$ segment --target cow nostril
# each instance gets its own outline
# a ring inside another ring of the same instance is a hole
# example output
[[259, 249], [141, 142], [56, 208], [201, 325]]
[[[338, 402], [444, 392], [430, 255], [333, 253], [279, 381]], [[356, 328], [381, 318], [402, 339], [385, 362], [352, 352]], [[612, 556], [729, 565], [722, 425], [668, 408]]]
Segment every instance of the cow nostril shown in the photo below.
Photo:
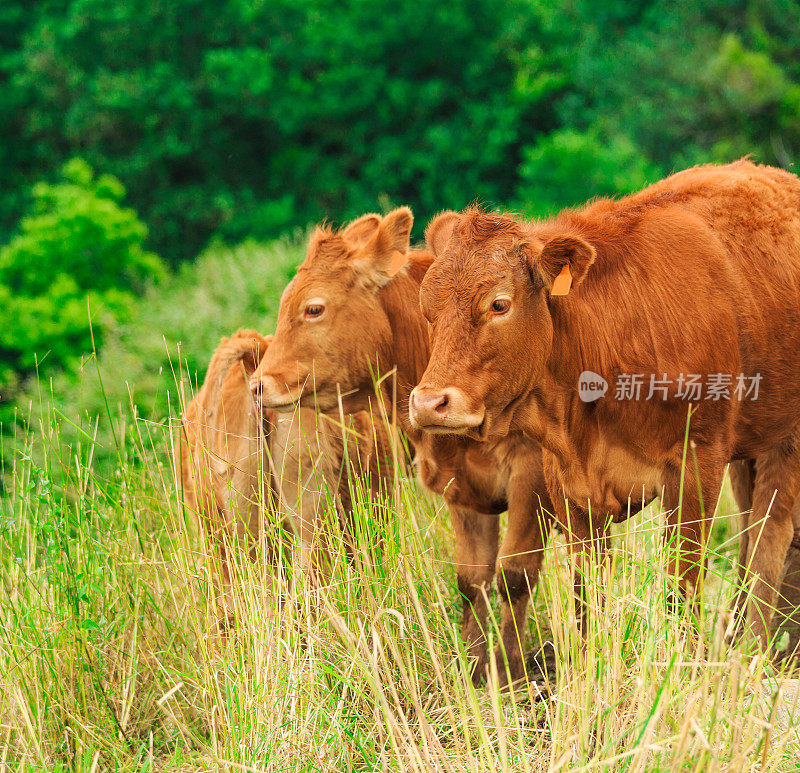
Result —
[[447, 395], [442, 395], [440, 399], [433, 409], [438, 413], [442, 414], [446, 413], [449, 406], [449, 399]]
[[253, 395], [260, 398], [262, 395], [262, 383], [261, 379], [251, 381], [250, 386]]

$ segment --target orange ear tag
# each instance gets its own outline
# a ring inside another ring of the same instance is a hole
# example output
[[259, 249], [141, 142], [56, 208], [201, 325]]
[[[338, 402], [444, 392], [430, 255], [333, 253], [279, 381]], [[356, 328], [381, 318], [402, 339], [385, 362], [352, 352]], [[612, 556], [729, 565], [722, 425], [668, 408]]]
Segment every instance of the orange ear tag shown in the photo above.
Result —
[[572, 277], [569, 266], [565, 264], [560, 273], [554, 280], [551, 291], [551, 296], [566, 296], [570, 290], [572, 282]]
[[408, 262], [408, 258], [406, 253], [395, 251], [392, 257], [389, 265], [387, 269], [387, 273], [391, 278], [398, 273]]

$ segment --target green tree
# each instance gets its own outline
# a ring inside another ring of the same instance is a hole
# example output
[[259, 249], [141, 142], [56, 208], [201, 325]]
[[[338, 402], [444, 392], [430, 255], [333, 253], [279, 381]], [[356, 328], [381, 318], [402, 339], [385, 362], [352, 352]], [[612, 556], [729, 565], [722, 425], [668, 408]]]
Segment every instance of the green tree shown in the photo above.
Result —
[[569, 74], [569, 84], [556, 108], [563, 126], [585, 131], [599, 125], [606, 136], [625, 136], [649, 159], [666, 172], [698, 163], [730, 161], [748, 152], [761, 162], [789, 166], [800, 153], [800, 31], [800, 5], [790, 0], [695, 0], [685, 3], [672, 3], [667, 0], [601, 3], [577, 0], [552, 20], [558, 55]]
[[392, 201], [412, 204], [421, 220], [444, 206], [459, 206], [477, 198], [503, 202], [514, 192], [520, 148], [556, 125], [552, 102], [561, 84], [556, 71], [547, 79], [530, 70], [547, 64], [536, 7], [525, 0], [458, 0], [445, 4], [403, 0], [355, 0], [345, 4], [322, 0], [223, 1], [67, 0], [64, 11], [47, 13], [25, 32], [23, 49], [5, 62], [19, 131], [12, 143], [26, 153], [10, 163], [33, 180], [76, 152], [124, 181], [132, 203], [151, 227], [153, 248], [172, 260], [194, 257], [213, 233], [230, 240], [265, 238], [324, 217], [347, 218]]
[[[324, 217], [340, 220], [393, 203], [412, 204], [421, 223], [436, 210], [479, 200], [505, 205], [535, 185], [532, 157], [569, 137], [583, 137], [584, 154], [613, 174], [590, 173], [592, 193], [614, 188], [616, 175], [605, 160], [618, 153], [664, 172], [701, 162], [728, 160], [748, 152], [761, 161], [791, 167], [800, 152], [800, 5], [794, 0], [606, 0], [455, 0], [446, 4], [411, 0], [269, 0], [170, 0], [46, 0], [33, 4], [10, 0], [0, 10], [0, 174], [0, 239], [7, 238], [25, 208], [27, 189], [75, 154], [119, 178], [150, 230], [148, 245], [174, 262], [195, 256], [215, 233], [231, 243], [247, 237], [266, 239]], [[563, 201], [577, 201], [590, 190], [582, 176], [559, 181]]]
[[89, 312], [93, 317], [95, 344], [100, 345], [104, 330], [111, 321], [128, 318], [134, 297], [165, 274], [160, 258], [142, 248], [148, 231], [134, 211], [120, 206], [125, 192], [120, 182], [108, 174], [95, 177], [87, 163], [77, 158], [64, 165], [60, 183], [39, 183], [33, 188], [33, 209], [19, 224], [18, 233], [0, 251], [0, 320], [4, 333], [0, 347], [0, 380], [5, 404], [21, 381], [42, 363], [44, 372], [71, 367], [82, 354], [92, 350]]
[[595, 196], [608, 196], [635, 191], [660, 178], [663, 173], [652, 163], [625, 136], [615, 136], [607, 140], [596, 129], [581, 133], [569, 128], [544, 136], [536, 145], [526, 149], [520, 172], [521, 181], [517, 191], [519, 206], [526, 214], [539, 217], [550, 215], [565, 207], [575, 206]]

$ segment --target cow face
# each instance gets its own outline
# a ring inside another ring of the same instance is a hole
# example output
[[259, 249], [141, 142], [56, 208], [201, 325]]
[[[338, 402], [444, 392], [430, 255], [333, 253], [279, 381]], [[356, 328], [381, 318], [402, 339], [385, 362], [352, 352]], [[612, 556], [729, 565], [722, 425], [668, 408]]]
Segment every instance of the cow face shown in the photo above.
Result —
[[331, 411], [338, 405], [339, 396], [363, 387], [373, 376], [382, 342], [390, 337], [389, 321], [378, 300], [378, 292], [400, 263], [405, 262], [413, 219], [411, 211], [404, 207], [395, 210], [382, 218], [374, 214], [365, 215], [339, 231], [318, 227], [311, 237], [306, 258], [285, 290], [280, 302], [277, 327], [273, 343], [251, 379], [251, 387], [264, 406], [279, 411], [292, 410], [296, 404]]
[[563, 266], [568, 266], [573, 288], [583, 279], [594, 258], [594, 248], [577, 236], [564, 233], [536, 231], [512, 218], [471, 209], [462, 214], [447, 211], [431, 221], [425, 233], [429, 248], [436, 258], [423, 280], [420, 297], [422, 310], [430, 324], [432, 349], [428, 367], [410, 399], [410, 418], [413, 426], [433, 432], [464, 434], [477, 439], [506, 434], [516, 405], [535, 385], [552, 350], [553, 330], [551, 307], [554, 282], [562, 274], [555, 291], [562, 294], [566, 278]]

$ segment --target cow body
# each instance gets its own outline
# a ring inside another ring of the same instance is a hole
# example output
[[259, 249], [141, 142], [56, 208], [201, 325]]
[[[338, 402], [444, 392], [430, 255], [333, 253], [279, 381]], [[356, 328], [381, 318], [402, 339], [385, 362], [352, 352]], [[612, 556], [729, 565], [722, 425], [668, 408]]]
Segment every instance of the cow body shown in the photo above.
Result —
[[[800, 484], [800, 179], [783, 171], [742, 161], [731, 165], [699, 167], [675, 175], [639, 193], [617, 201], [603, 200], [531, 225], [510, 217], [473, 211], [441, 215], [428, 229], [437, 257], [423, 284], [422, 303], [433, 329], [432, 357], [417, 390], [430, 403], [450, 390], [458, 392], [437, 415], [411, 409], [417, 424], [431, 431], [457, 431], [483, 440], [519, 430], [542, 445], [545, 475], [560, 520], [567, 521], [564, 496], [570, 504], [572, 541], [584, 545], [606, 521], [588, 513], [623, 517], [631, 501], [646, 501], [661, 492], [668, 512], [668, 536], [677, 531], [682, 546], [674, 568], [687, 592], [696, 586], [703, 547], [727, 462], [741, 458], [754, 461], [753, 504], [744, 536], [746, 561], [757, 585], [748, 617], [753, 631], [765, 641], [770, 606], [793, 533], [791, 512]], [[690, 373], [731, 386], [726, 397], [687, 399], [682, 390]], [[577, 386], [584, 372], [600, 375], [609, 385], [607, 395], [584, 403]], [[632, 373], [663, 386], [655, 395], [624, 396]], [[759, 384], [757, 400], [733, 392], [739, 381]], [[554, 292], [560, 273], [572, 280], [571, 290]]]
[[[313, 581], [319, 568], [328, 498], [332, 497], [346, 531], [350, 500], [350, 474], [359, 474], [379, 487], [391, 479], [391, 472], [382, 460], [390, 440], [382, 427], [374, 427], [367, 413], [345, 418], [347, 426], [305, 407], [282, 417], [254, 405], [248, 381], [272, 340], [254, 331], [242, 330], [222, 341], [212, 357], [202, 388], [184, 411], [179, 464], [184, 505], [202, 521], [214, 551], [219, 555], [219, 624], [226, 625], [233, 611], [231, 570], [229, 553], [234, 543], [248, 549], [252, 560], [256, 558], [256, 547], [265, 531], [264, 519], [279, 515], [285, 529], [299, 537], [301, 567]], [[268, 530], [267, 546], [273, 553], [274, 543]]]
[[[486, 595], [498, 568], [502, 571], [498, 583], [503, 599], [501, 633], [511, 679], [523, 675], [522, 638], [530, 588], [535, 582], [548, 534], [548, 503], [539, 447], [518, 432], [487, 444], [460, 437], [426, 435], [410, 425], [407, 410], [409, 394], [426, 367], [429, 354], [427, 325], [419, 310], [419, 287], [432, 258], [426, 253], [407, 250], [412, 215], [403, 208], [382, 218], [368, 214], [340, 232], [321, 230], [312, 236], [307, 256], [282, 298], [275, 341], [251, 380], [255, 393], [267, 408], [281, 410], [297, 402], [327, 410], [358, 411], [380, 403], [380, 412], [390, 416], [397, 405], [399, 420], [413, 446], [420, 479], [427, 488], [443, 496], [449, 507], [455, 532], [458, 585], [464, 599], [462, 637], [476, 663], [475, 679], [483, 679], [488, 658], [485, 634], [487, 612]], [[508, 509], [510, 523], [500, 546], [499, 514]], [[392, 276], [387, 272], [398, 252], [405, 254], [404, 267]], [[499, 654], [498, 671], [505, 680], [506, 666]]]
[[276, 418], [274, 414], [256, 415], [246, 390], [248, 375], [252, 373], [269, 345], [269, 339], [252, 330], [240, 330], [229, 338], [223, 339], [212, 358], [203, 384], [194, 399], [187, 405], [183, 415], [179, 449], [180, 482], [184, 503], [190, 511], [203, 520], [211, 541], [220, 554], [221, 583], [226, 590], [231, 580], [227, 554], [234, 539], [253, 548], [260, 534], [264, 508], [276, 494], [273, 479], [269, 474], [268, 433], [261, 430], [261, 421], [268, 429]]

